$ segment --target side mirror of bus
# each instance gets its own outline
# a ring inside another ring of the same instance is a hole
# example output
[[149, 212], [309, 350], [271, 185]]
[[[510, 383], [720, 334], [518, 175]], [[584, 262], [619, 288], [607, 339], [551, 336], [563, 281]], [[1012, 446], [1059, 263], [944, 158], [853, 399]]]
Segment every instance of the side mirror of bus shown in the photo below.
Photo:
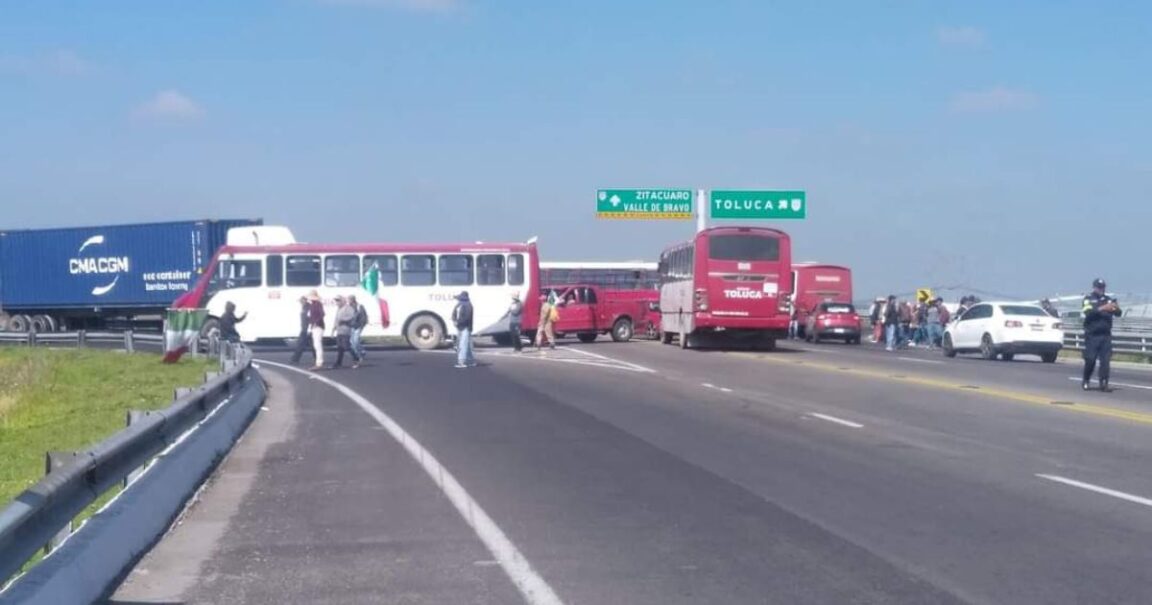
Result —
[[660, 310], [659, 303], [655, 302], [650, 302], [649, 305], [649, 310], [653, 312], [660, 312]]

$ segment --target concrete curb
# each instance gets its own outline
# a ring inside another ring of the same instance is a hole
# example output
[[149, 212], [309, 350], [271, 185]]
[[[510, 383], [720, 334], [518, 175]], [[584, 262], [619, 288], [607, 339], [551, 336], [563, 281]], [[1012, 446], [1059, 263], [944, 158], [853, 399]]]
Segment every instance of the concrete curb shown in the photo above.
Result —
[[198, 427], [166, 452], [157, 457], [143, 474], [104, 509], [92, 517], [59, 548], [0, 594], [0, 605], [31, 604], [92, 603], [104, 598], [141, 557], [161, 538], [195, 492], [246, 429], [265, 399], [266, 385], [256, 370], [248, 370], [241, 390], [218, 406]]

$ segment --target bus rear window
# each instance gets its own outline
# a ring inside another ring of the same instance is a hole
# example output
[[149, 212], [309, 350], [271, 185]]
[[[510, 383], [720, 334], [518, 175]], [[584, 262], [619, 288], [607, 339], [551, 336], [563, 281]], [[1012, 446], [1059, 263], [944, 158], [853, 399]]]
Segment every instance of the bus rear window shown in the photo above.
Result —
[[736, 235], [714, 235], [709, 238], [709, 251], [710, 259], [715, 260], [744, 261], [779, 261], [779, 240], [773, 237], [757, 235], [734, 234]]

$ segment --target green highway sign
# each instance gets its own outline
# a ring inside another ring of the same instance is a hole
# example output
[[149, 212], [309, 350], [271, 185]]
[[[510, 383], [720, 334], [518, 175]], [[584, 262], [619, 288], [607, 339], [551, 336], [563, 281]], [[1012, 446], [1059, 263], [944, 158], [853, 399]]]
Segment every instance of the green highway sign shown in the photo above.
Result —
[[693, 215], [693, 195], [690, 189], [602, 189], [597, 192], [597, 216], [601, 218], [622, 219], [690, 219]]
[[806, 219], [806, 194], [802, 191], [752, 191], [730, 190], [712, 190], [709, 199], [709, 216], [714, 219]]

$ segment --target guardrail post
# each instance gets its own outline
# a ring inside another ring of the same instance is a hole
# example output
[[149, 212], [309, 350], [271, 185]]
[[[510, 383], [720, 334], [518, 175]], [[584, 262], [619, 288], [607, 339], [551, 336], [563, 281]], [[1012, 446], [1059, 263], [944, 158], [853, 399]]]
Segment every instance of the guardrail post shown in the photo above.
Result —
[[[140, 410], [128, 410], [126, 414], [126, 427], [129, 427], [138, 422], [148, 415], [148, 412]], [[123, 481], [123, 487], [127, 488], [129, 484], [142, 474], [146, 467], [146, 464], [129, 472], [125, 477]]]
[[87, 344], [87, 331], [82, 329], [77, 332], [77, 344], [78, 348], [85, 348]]
[[[51, 474], [55, 470], [64, 466], [77, 456], [77, 452], [70, 452], [48, 451], [45, 456], [45, 475]], [[71, 520], [56, 533], [44, 547], [44, 553], [48, 554], [60, 546], [63, 542], [72, 532], [74, 520]]]
[[134, 342], [133, 333], [132, 329], [127, 329], [124, 334], [124, 345], [126, 353], [134, 353]]
[[34, 327], [31, 327], [27, 334], [27, 342], [28, 346], [33, 347], [37, 345], [36, 331]]

